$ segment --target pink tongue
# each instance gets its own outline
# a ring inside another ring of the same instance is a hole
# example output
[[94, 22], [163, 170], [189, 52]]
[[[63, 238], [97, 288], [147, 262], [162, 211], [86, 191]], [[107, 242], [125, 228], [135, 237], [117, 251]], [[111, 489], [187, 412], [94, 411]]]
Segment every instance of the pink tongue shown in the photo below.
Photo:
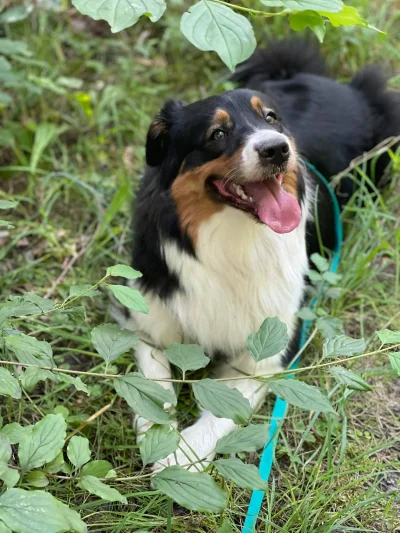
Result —
[[262, 182], [247, 183], [244, 187], [246, 194], [252, 197], [256, 205], [257, 214], [260, 220], [274, 231], [279, 234], [291, 232], [299, 225], [301, 216], [301, 210], [298, 201], [294, 196], [283, 190], [277, 179], [269, 179]]

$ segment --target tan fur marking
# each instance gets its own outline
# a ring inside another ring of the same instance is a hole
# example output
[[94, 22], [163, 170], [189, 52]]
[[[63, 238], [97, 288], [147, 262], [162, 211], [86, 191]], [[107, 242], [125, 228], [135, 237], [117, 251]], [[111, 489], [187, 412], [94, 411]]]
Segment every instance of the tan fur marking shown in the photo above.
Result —
[[257, 97], [256, 96], [252, 96], [250, 100], [250, 102], [253, 108], [260, 116], [264, 118], [264, 110], [265, 106], [261, 100]]
[[174, 181], [171, 190], [172, 197], [176, 204], [179, 219], [182, 230], [188, 234], [195, 246], [200, 225], [224, 208], [224, 203], [214, 200], [211, 195], [206, 192], [205, 183], [209, 176], [213, 175], [223, 178], [237, 165], [238, 159], [241, 155], [240, 151], [230, 158], [224, 155], [217, 159], [186, 172], [180, 173]]
[[291, 151], [295, 156], [295, 164], [291, 165], [286, 174], [284, 174], [283, 180], [283, 184], [287, 192], [293, 195], [297, 198], [297, 180], [298, 160], [298, 156], [294, 139], [290, 138], [289, 142]]
[[217, 109], [214, 115], [213, 122], [218, 124], [222, 124], [230, 122], [230, 116], [228, 112], [226, 110], [222, 109]]

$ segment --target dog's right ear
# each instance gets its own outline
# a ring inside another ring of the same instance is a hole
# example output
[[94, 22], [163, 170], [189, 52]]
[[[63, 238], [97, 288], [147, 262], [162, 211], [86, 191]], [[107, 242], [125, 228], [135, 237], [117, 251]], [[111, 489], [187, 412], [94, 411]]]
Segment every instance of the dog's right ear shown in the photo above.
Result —
[[181, 110], [185, 106], [184, 102], [177, 100], [168, 100], [164, 105], [160, 112], [156, 116], [151, 124], [147, 134], [146, 149], [146, 161], [149, 166], [155, 167], [160, 165], [164, 160], [167, 154], [169, 145], [169, 135], [172, 124], [176, 121], [177, 117]]

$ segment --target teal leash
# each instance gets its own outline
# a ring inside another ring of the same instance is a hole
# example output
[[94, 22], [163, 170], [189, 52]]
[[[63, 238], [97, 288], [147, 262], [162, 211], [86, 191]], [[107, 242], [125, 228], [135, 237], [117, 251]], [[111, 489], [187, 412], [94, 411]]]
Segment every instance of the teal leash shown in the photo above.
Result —
[[[288, 408], [288, 403], [278, 397], [275, 402], [270, 423], [268, 440], [265, 446], [261, 457], [259, 469], [260, 475], [264, 481], [268, 481], [270, 475], [275, 454], [275, 450], [278, 439], [279, 429], [283, 422]], [[336, 241], [330, 266], [330, 272], [336, 272], [339, 265], [343, 239], [343, 231], [341, 219], [341, 215], [339, 203], [334, 191], [325, 177], [308, 161], [303, 162], [319, 179], [328, 190], [333, 203]], [[264, 491], [253, 490], [243, 528], [241, 533], [254, 533], [257, 520], [259, 516], [264, 496]], [[312, 322], [309, 320], [303, 321], [300, 338], [299, 349], [303, 347], [307, 340]], [[293, 369], [297, 368], [300, 362], [300, 358], [297, 358], [289, 368]], [[312, 303], [312, 308], [316, 308], [316, 298]], [[295, 375], [288, 375], [287, 379], [293, 378]]]

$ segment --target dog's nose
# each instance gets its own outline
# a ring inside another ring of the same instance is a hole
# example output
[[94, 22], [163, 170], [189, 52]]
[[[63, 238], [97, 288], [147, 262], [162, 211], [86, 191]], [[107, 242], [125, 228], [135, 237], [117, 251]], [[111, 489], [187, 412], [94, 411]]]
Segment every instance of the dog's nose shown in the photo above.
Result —
[[284, 140], [279, 139], [272, 141], [264, 141], [256, 145], [254, 148], [263, 162], [279, 166], [286, 162], [289, 158], [289, 151], [290, 153], [289, 144]]

